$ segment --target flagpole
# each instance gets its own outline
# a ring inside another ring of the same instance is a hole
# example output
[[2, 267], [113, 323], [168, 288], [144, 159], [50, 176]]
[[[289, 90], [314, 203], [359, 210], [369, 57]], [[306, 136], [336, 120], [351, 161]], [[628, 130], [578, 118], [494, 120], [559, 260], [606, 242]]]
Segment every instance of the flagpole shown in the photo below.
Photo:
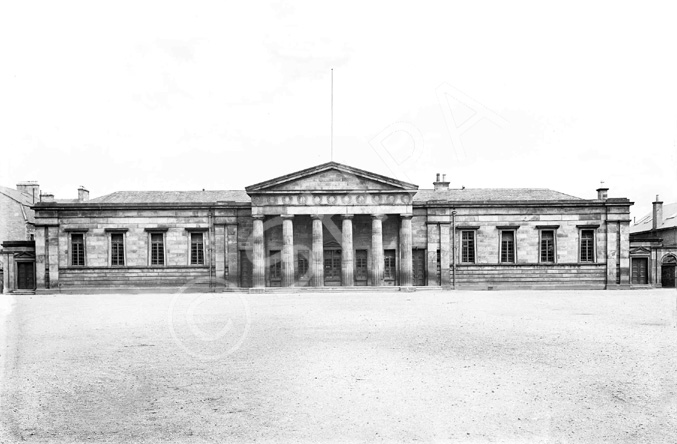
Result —
[[333, 68], [331, 68], [331, 133], [330, 137], [331, 157], [331, 161], [333, 161]]

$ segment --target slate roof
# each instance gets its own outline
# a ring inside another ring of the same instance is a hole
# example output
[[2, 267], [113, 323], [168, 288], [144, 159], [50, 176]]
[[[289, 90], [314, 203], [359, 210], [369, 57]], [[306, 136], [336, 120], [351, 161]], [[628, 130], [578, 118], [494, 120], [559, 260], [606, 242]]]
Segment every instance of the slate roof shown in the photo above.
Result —
[[464, 189], [455, 189], [439, 190], [427, 189], [419, 190], [415, 196], [414, 201], [421, 202], [432, 200], [467, 201], [548, 201], [571, 200], [583, 200], [583, 199], [548, 189], [530, 188], [468, 188]]
[[[670, 203], [672, 204], [663, 205], [663, 222], [656, 228], [660, 229], [677, 227], [677, 203]], [[629, 230], [630, 233], [637, 233], [652, 230], [653, 224], [653, 209], [651, 212], [645, 215], [637, 221], [637, 223], [631, 226]]]
[[[548, 189], [522, 188], [517, 189], [505, 188], [496, 189], [488, 188], [480, 188], [476, 189], [454, 189], [435, 191], [431, 189], [418, 190], [413, 201], [422, 203], [430, 200], [471, 201], [542, 201], [581, 200], [583, 199]], [[105, 204], [128, 203], [134, 204], [151, 203], [214, 203], [218, 201], [232, 201], [240, 203], [249, 203], [251, 199], [244, 190], [225, 190], [219, 191], [207, 190], [205, 191], [120, 191], [90, 200], [87, 202]]]
[[15, 189], [0, 186], [0, 193], [8, 197], [14, 201], [23, 205], [26, 219], [27, 222], [33, 224], [35, 223], [34, 215], [34, 211], [30, 208], [33, 204], [32, 198], [31, 196], [20, 191]]
[[107, 204], [124, 203], [213, 203], [220, 201], [251, 202], [251, 200], [244, 190], [225, 190], [221, 191], [207, 190], [205, 191], [120, 191], [104, 196], [89, 200], [88, 203], [103, 203]]

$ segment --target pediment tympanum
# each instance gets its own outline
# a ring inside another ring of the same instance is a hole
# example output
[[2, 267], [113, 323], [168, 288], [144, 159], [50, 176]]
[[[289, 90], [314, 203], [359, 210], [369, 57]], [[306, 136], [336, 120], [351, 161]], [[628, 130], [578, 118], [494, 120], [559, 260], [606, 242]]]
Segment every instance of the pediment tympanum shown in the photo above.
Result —
[[416, 191], [419, 186], [333, 162], [329, 162], [315, 167], [300, 171], [246, 187], [247, 194], [274, 193], [278, 192], [285, 193], [296, 191], [309, 192], [342, 192], [365, 191]]
[[411, 212], [413, 197], [419, 186], [336, 163], [328, 163], [246, 187], [246, 191], [251, 196], [253, 214], [309, 214], [326, 212], [335, 214], [342, 213], [372, 213], [378, 210], [390, 212]]

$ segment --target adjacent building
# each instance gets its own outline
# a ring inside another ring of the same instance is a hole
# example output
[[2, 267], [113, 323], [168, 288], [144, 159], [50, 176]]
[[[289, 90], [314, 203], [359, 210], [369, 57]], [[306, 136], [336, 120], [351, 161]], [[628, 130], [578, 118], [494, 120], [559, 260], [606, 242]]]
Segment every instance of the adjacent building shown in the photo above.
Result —
[[677, 203], [668, 204], [664, 206], [657, 195], [653, 205], [652, 212], [644, 216], [630, 228], [631, 281], [632, 286], [647, 286], [671, 288], [675, 287], [677, 263]]
[[547, 189], [454, 189], [438, 174], [431, 190], [332, 161], [233, 191], [117, 192], [90, 200], [84, 189], [75, 201], [45, 199], [35, 204], [35, 268], [37, 291], [135, 291], [141, 289], [180, 291], [210, 288], [215, 291], [285, 287], [311, 288], [332, 287], [396, 286], [405, 289], [429, 287], [475, 289], [544, 288], [629, 288], [630, 282], [629, 231], [631, 202], [624, 198], [608, 198], [606, 188], [600, 188], [594, 199], [583, 199]]
[[0, 279], [4, 291], [23, 290], [35, 290], [35, 284], [34, 221], [34, 212], [31, 207], [40, 199], [40, 189], [37, 182], [23, 182], [18, 184], [16, 189], [0, 187], [0, 247]]

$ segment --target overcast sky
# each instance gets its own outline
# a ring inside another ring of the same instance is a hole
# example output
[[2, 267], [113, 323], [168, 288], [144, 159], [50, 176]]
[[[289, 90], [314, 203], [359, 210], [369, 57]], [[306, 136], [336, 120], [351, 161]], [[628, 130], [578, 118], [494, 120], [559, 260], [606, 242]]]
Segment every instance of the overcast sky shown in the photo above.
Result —
[[612, 197], [627, 197], [634, 201], [633, 216], [648, 212], [657, 193], [666, 202], [677, 202], [677, 42], [676, 9], [669, 2], [636, 4], [571, 2], [549, 7], [540, 2], [294, 2], [293, 6], [276, 3], [235, 2], [14, 2], [3, 2], [0, 8], [0, 185], [13, 187], [20, 180], [34, 180], [58, 198], [76, 198], [78, 186], [85, 185], [94, 197], [120, 190], [236, 189], [330, 160], [330, 68], [334, 69], [334, 161], [430, 187], [436, 173], [446, 173], [452, 187], [546, 187], [583, 198], [594, 198], [602, 180]]

